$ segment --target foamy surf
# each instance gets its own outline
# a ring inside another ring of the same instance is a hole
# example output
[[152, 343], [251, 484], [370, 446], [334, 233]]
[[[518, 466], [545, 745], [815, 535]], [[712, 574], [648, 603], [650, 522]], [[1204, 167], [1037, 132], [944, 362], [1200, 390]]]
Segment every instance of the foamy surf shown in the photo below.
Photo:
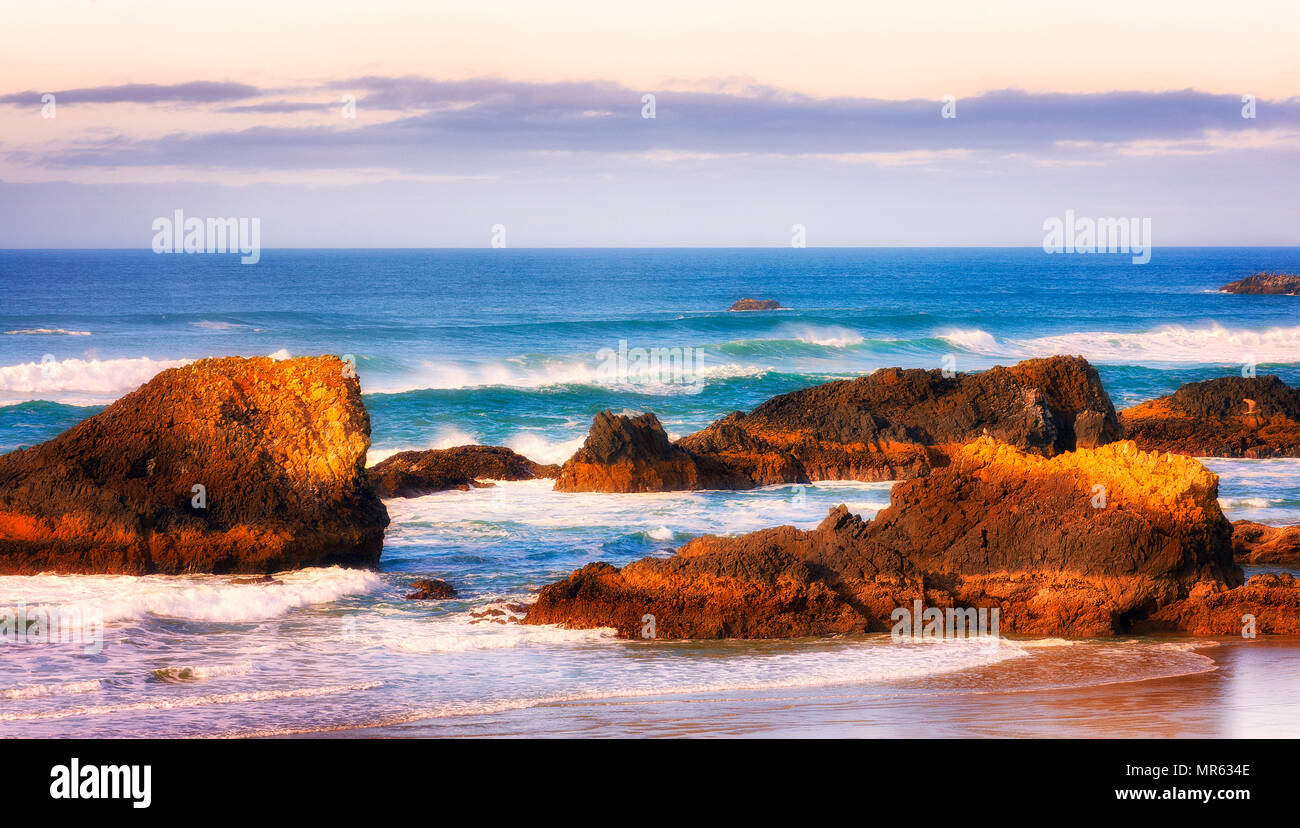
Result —
[[190, 708], [232, 704], [242, 704], [290, 699], [308, 698], [363, 691], [383, 686], [379, 681], [356, 684], [285, 690], [269, 690], [173, 698], [158, 698], [143, 702], [111, 705], [102, 705], [58, 710], [18, 713], [0, 713], [0, 722], [62, 719], [87, 716], [100, 716], [127, 713]]
[[495, 608], [490, 604], [477, 607], [472, 611], [479, 616], [467, 612], [441, 619], [381, 619], [356, 631], [365, 641], [397, 652], [423, 654], [461, 653], [484, 651], [556, 647], [616, 642], [615, 631], [608, 629], [571, 630], [553, 626], [525, 625], [518, 623], [518, 614], [506, 612], [499, 617], [483, 614]]
[[152, 677], [160, 681], [171, 683], [181, 683], [239, 676], [245, 675], [252, 671], [253, 665], [248, 662], [232, 664], [215, 664], [157, 668], [151, 672]]
[[738, 534], [770, 526], [788, 524], [813, 529], [825, 516], [828, 508], [842, 502], [868, 519], [887, 504], [891, 482], [866, 483], [838, 481], [768, 487], [744, 492], [716, 491], [651, 493], [572, 493], [555, 491], [553, 480], [498, 482], [491, 488], [441, 492], [420, 497], [385, 501], [394, 522], [386, 542], [392, 548], [431, 541], [491, 524], [515, 524], [544, 529], [607, 527], [622, 532], [639, 532], [658, 540], [697, 534]]
[[983, 356], [1014, 360], [1036, 357], [1080, 354], [1094, 363], [1143, 365], [1154, 364], [1195, 364], [1199, 365], [1257, 363], [1292, 364], [1300, 362], [1300, 326], [1261, 329], [1227, 328], [1216, 322], [1200, 326], [1166, 325], [1140, 332], [1086, 331], [1024, 339], [1000, 338], [980, 329], [948, 329], [937, 334], [940, 339], [964, 351]]
[[70, 330], [59, 328], [33, 328], [29, 329], [20, 329], [4, 331], [5, 335], [17, 336], [21, 335], [36, 336], [88, 336], [92, 335], [90, 331]]
[[334, 567], [306, 569], [277, 574], [267, 583], [234, 583], [234, 576], [175, 576], [49, 575], [0, 577], [0, 608], [25, 604], [32, 612], [59, 607], [92, 613], [102, 612], [105, 623], [153, 617], [190, 621], [231, 623], [268, 620], [298, 609], [372, 591], [383, 585], [382, 575], [369, 571]]
[[0, 366], [0, 399], [28, 399], [37, 396], [71, 404], [82, 403], [88, 398], [110, 401], [136, 388], [163, 370], [186, 364], [187, 360], [158, 360], [143, 358], [95, 359], [67, 358]]
[[102, 689], [102, 682], [98, 680], [88, 680], [57, 683], [38, 684], [0, 690], [0, 698], [11, 700], [30, 699], [51, 696], [77, 695], [97, 692]]

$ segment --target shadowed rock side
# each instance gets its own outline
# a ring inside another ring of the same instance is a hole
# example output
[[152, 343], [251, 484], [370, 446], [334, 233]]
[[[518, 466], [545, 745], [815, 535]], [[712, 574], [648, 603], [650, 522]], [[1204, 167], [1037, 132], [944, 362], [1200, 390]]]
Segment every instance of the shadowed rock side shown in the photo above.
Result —
[[752, 488], [756, 483], [707, 456], [699, 456], [671, 442], [655, 415], [651, 413], [631, 417], [606, 411], [597, 414], [585, 443], [561, 468], [555, 488], [561, 491], [650, 492], [704, 489], [735, 489]]
[[728, 310], [731, 311], [750, 311], [782, 309], [782, 305], [778, 302], [774, 300], [760, 300], [749, 298], [743, 298], [734, 303]]
[[565, 464], [556, 488], [567, 491], [661, 491], [708, 488], [737, 489], [765, 485], [837, 479], [872, 481], [914, 478], [946, 465], [951, 448], [985, 434], [1035, 453], [1050, 456], [1079, 447], [1094, 447], [1120, 439], [1123, 431], [1095, 369], [1079, 356], [1028, 360], [1011, 367], [996, 367], [986, 372], [945, 377], [940, 370], [884, 369], [854, 380], [832, 382], [774, 397], [747, 414], [736, 412], [672, 445], [652, 414], [630, 419], [605, 412], [598, 416], [586, 445]]
[[374, 565], [379, 559], [388, 513], [368, 486], [364, 463], [371, 428], [357, 381], [335, 356], [285, 360], [229, 358], [203, 360], [164, 372], [101, 412], [47, 442], [0, 457], [0, 573], [183, 573], [268, 572], [313, 565]]
[[1300, 457], [1300, 389], [1289, 387], [1276, 376], [1258, 377], [1227, 377], [1182, 385], [1175, 393], [1123, 410], [1119, 416], [1129, 437], [1144, 449], [1196, 456], [1263, 458], [1272, 457]]
[[1243, 520], [1233, 522], [1234, 533], [1233, 538], [1234, 559], [1238, 565], [1277, 565], [1300, 568], [1300, 525], [1275, 527]]
[[1219, 289], [1224, 292], [1239, 294], [1261, 294], [1300, 295], [1300, 275], [1284, 274], [1258, 273], [1244, 279], [1227, 284]]
[[416, 497], [435, 492], [453, 489], [466, 489], [479, 485], [478, 480], [506, 480], [511, 481], [557, 477], [560, 466], [539, 464], [505, 447], [469, 445], [445, 449], [400, 452], [369, 468], [369, 475], [375, 490], [380, 497]]
[[1236, 606], [1276, 607], [1261, 615], [1259, 633], [1300, 633], [1300, 621], [1282, 611], [1294, 600], [1289, 586], [1256, 580], [1246, 589], [1232, 560], [1231, 527], [1217, 505], [1217, 477], [1192, 459], [1140, 453], [1131, 442], [1046, 459], [985, 438], [954, 451], [950, 467], [894, 486], [890, 506], [868, 523], [839, 506], [813, 531], [780, 526], [737, 537], [704, 536], [688, 542], [671, 558], [646, 558], [619, 569], [604, 563], [591, 564], [542, 589], [525, 623], [614, 628], [623, 637], [640, 637], [645, 615], [653, 615], [657, 638], [776, 638], [892, 629], [891, 612], [916, 600], [937, 608], [999, 608], [1001, 631], [1037, 635], [1104, 636], [1144, 629], [1207, 632], [1210, 615], [1184, 607], [1216, 595], [1215, 618]]

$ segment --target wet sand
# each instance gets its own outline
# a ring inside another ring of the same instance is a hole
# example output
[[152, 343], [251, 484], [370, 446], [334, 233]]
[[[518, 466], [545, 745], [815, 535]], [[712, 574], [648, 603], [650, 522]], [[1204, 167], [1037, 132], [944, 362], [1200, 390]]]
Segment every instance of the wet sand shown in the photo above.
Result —
[[735, 737], [968, 737], [1161, 738], [1300, 737], [1300, 640], [1185, 639], [1172, 641], [1192, 658], [1179, 661], [1180, 674], [1129, 681], [1107, 669], [1106, 658], [1083, 647], [1075, 657], [1067, 646], [1049, 658], [1012, 661], [944, 676], [880, 686], [816, 688], [804, 690], [714, 694], [540, 704], [522, 709], [316, 734], [337, 737]]

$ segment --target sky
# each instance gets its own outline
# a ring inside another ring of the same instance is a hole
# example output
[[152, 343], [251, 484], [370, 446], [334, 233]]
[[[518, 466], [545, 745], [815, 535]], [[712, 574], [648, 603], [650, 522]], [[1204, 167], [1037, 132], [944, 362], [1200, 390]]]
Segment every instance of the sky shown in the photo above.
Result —
[[1050, 217], [1150, 218], [1154, 245], [1300, 245], [1300, 5], [1295, 2], [916, 2], [656, 2], [425, 2], [62, 0], [28, 3], [0, 0], [0, 247], [148, 247], [159, 216], [257, 217], [264, 247], [481, 247], [503, 226], [508, 246], [787, 246], [799, 224], [809, 246], [1039, 245]]

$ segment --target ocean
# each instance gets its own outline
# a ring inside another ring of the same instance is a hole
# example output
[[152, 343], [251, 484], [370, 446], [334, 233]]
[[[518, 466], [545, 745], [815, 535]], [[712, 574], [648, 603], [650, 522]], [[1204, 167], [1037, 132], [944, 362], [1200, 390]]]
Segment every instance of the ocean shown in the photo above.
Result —
[[[1036, 356], [1080, 353], [1096, 365], [1117, 409], [1172, 391], [1182, 383], [1254, 370], [1300, 385], [1300, 298], [1221, 294], [1218, 286], [1261, 270], [1300, 272], [1300, 248], [1159, 248], [1145, 266], [1123, 255], [1048, 255], [1040, 249], [264, 250], [258, 265], [241, 266], [237, 255], [158, 255], [148, 251], [0, 251], [0, 453], [49, 439], [166, 368], [205, 356], [340, 354], [354, 359], [374, 428], [370, 463], [397, 451], [474, 443], [507, 445], [539, 462], [561, 462], [580, 446], [594, 413], [655, 411], [671, 435], [681, 435], [786, 391], [891, 366], [975, 371]], [[220, 736], [377, 732], [546, 734], [548, 723], [582, 732], [580, 711], [601, 710], [601, 735], [637, 734], [672, 704], [672, 732], [726, 732], [714, 713], [758, 710], [775, 731], [791, 715], [789, 699], [846, 692], [882, 704], [943, 694], [1088, 688], [1202, 675], [1216, 666], [1200, 641], [1159, 639], [1099, 641], [962, 641], [896, 646], [880, 635], [790, 642], [622, 642], [602, 633], [493, 623], [538, 587], [594, 560], [622, 563], [671, 550], [700, 533], [738, 533], [781, 524], [812, 528], [839, 502], [868, 517], [888, 503], [890, 483], [833, 482], [747, 491], [623, 495], [555, 493], [547, 480], [388, 502], [391, 525], [378, 572], [318, 568], [279, 575], [273, 584], [240, 584], [225, 576], [162, 577], [68, 576], [0, 577], [0, 607], [82, 606], [104, 612], [105, 647], [92, 654], [75, 645], [20, 645], [0, 653], [0, 736]], [[1221, 502], [1228, 516], [1276, 524], [1300, 522], [1300, 460], [1206, 460], [1221, 477]], [[642, 349], [690, 354], [689, 374], [606, 369], [610, 355]], [[431, 576], [451, 581], [462, 597], [442, 602], [405, 601], [412, 579]], [[1293, 709], [1284, 722], [1242, 719], [1215, 736], [1300, 731]], [[730, 314], [725, 308], [742, 297], [778, 300], [786, 310]], [[825, 736], [855, 728], [838, 713], [808, 727]]]

